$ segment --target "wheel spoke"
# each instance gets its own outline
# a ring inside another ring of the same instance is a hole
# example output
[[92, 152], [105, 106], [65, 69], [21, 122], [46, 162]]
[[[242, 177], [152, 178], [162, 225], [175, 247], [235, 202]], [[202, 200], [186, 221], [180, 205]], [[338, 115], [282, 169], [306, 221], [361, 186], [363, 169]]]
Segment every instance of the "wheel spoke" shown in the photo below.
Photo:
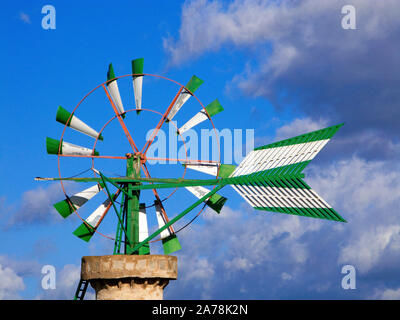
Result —
[[151, 137], [150, 138], [146, 143], [141, 152], [144, 154], [146, 154], [150, 146], [153, 142], [158, 133], [158, 132], [161, 128], [171, 110], [174, 105], [176, 101], [183, 89], [183, 87], [181, 86], [178, 92], [165, 112], [163, 116], [160, 120], [153, 132]]
[[108, 98], [113, 109], [126, 136], [134, 152], [138, 152], [139, 150], [133, 140], [130, 134], [128, 129], [125, 124], [109, 93], [107, 89], [103, 84], [102, 86]]
[[[162, 202], [156, 189], [152, 189], [154, 195], [160, 206], [161, 212], [167, 224], [169, 221], [169, 219], [164, 208], [162, 204]], [[147, 164], [141, 164], [143, 171], [145, 174], [147, 178], [151, 178], [151, 176], [146, 165]], [[173, 227], [171, 226], [170, 225], [169, 229], [171, 233], [174, 233]]]

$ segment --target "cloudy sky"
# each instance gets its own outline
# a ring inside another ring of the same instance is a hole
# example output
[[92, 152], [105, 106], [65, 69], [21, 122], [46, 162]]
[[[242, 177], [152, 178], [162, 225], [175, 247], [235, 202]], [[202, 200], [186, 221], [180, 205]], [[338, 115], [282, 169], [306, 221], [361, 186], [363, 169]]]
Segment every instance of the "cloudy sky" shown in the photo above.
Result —
[[[349, 222], [339, 223], [253, 210], [230, 188], [220, 192], [229, 199], [220, 215], [208, 209], [191, 225], [178, 234], [183, 249], [177, 253], [180, 277], [166, 288], [165, 297], [171, 299], [400, 299], [400, 178], [398, 160], [400, 152], [399, 135], [400, 67], [400, 4], [395, 0], [318, 1], [314, 0], [154, 1], [149, 4], [128, 4], [124, 1], [105, 2], [51, 1], [56, 10], [56, 30], [42, 29], [42, 3], [25, 0], [5, 3], [0, 14], [2, 46], [1, 116], [0, 121], [0, 299], [71, 299], [78, 283], [81, 256], [112, 254], [113, 242], [99, 235], [94, 236], [89, 245], [70, 234], [81, 222], [76, 216], [63, 220], [51, 206], [64, 197], [59, 183], [34, 182], [34, 176], [58, 176], [57, 158], [46, 154], [44, 141], [46, 136], [60, 138], [63, 128], [54, 119], [58, 104], [72, 110], [84, 95], [106, 79], [107, 66], [112, 61], [117, 75], [130, 74], [130, 60], [145, 57], [145, 72], [165, 76], [185, 84], [193, 73], [205, 81], [196, 94], [205, 104], [217, 98], [226, 110], [213, 121], [218, 129], [254, 129], [254, 145], [257, 146], [340, 123], [346, 123], [306, 170], [306, 181]], [[148, 93], [143, 102], [161, 112], [174, 96], [158, 81], [148, 81]], [[56, 290], [43, 290], [41, 267], [50, 264], [56, 268]], [[344, 290], [341, 285], [344, 265], [353, 265], [356, 271], [356, 289]], [[356, 10], [356, 29], [344, 29], [342, 7], [351, 4]], [[86, 170], [88, 165], [72, 161], [62, 163], [69, 175]], [[82, 111], [82, 116], [97, 128], [101, 127], [100, 111], [93, 113]], [[173, 197], [167, 204], [167, 212], [172, 216], [184, 209]], [[93, 97], [92, 106], [111, 114], [105, 100]], [[144, 145], [145, 124], [138, 130], [138, 144]], [[184, 115], [194, 114], [198, 107], [193, 103]], [[106, 164], [110, 171], [124, 166], [118, 163]], [[79, 190], [83, 187], [69, 184], [69, 190]], [[182, 174], [178, 169], [171, 169], [171, 174]], [[188, 203], [194, 199], [182, 192]], [[112, 148], [105, 140], [103, 149]], [[155, 243], [153, 253], [161, 252]]]

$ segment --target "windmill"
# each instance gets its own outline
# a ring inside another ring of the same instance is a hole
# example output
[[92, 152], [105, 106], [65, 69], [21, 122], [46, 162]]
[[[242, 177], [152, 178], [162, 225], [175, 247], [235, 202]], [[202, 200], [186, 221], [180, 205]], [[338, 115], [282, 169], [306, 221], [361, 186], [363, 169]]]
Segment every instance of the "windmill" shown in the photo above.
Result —
[[[344, 222], [346, 221], [306, 183], [302, 172], [307, 165], [321, 150], [343, 124], [340, 124], [263, 146], [259, 147], [248, 153], [239, 165], [223, 164], [219, 161], [190, 159], [172, 159], [183, 165], [184, 175], [180, 178], [156, 178], [151, 176], [148, 166], [149, 160], [161, 160], [148, 157], [148, 151], [165, 122], [175, 127], [174, 131], [179, 136], [198, 125], [208, 122], [215, 128], [212, 118], [224, 110], [216, 98], [205, 107], [194, 94], [204, 81], [194, 75], [185, 86], [163, 76], [143, 73], [143, 58], [132, 60], [132, 73], [116, 77], [111, 63], [108, 68], [107, 79], [87, 94], [71, 112], [60, 106], [56, 114], [56, 120], [65, 126], [60, 139], [46, 138], [47, 153], [58, 156], [59, 178], [35, 178], [40, 181], [59, 181], [66, 197], [53, 206], [64, 219], [74, 213], [83, 221], [72, 234], [87, 242], [97, 233], [114, 241], [113, 255], [150, 255], [150, 243], [161, 241], [165, 256], [182, 249], [176, 234], [194, 220], [193, 219], [178, 230], [174, 230], [174, 224], [198, 207], [202, 207], [195, 219], [207, 205], [219, 214], [228, 198], [217, 193], [224, 187], [230, 185], [253, 209]], [[142, 107], [142, 95], [143, 81], [145, 77], [150, 79], [165, 80], [177, 87], [175, 95], [166, 109], [161, 112]], [[94, 91], [101, 91], [114, 115], [97, 131], [78, 117], [78, 108]], [[136, 144], [131, 134], [132, 128], [125, 123], [129, 117], [142, 117], [142, 111], [153, 113], [159, 116], [159, 121], [141, 150]], [[97, 149], [101, 150], [101, 142], [105, 141], [103, 134], [107, 127], [113, 120], [117, 121], [130, 147], [122, 154], [112, 155], [102, 155]], [[184, 210], [170, 219], [165, 208], [165, 202], [174, 192], [166, 197], [161, 197], [159, 191], [166, 189], [176, 190], [184, 188], [195, 196], [196, 200]], [[60, 158], [91, 158], [91, 170], [94, 177], [62, 176], [60, 166]], [[125, 174], [121, 176], [110, 176], [95, 165], [97, 159], [114, 159], [125, 160]], [[71, 129], [94, 139], [93, 148], [85, 147], [64, 140], [64, 132]], [[178, 113], [189, 100], [196, 100], [201, 107], [192, 117], [178, 126], [175, 120]], [[100, 233], [99, 228], [109, 211], [115, 211], [117, 224], [114, 238]], [[134, 108], [126, 110], [120, 92], [119, 83], [123, 80], [131, 81], [130, 90], [133, 88], [132, 104]], [[104, 199], [100, 205], [84, 219], [77, 212], [95, 196], [102, 193]], [[82, 190], [74, 194], [67, 194], [64, 184], [67, 180], [88, 185]], [[150, 208], [155, 214], [158, 227], [149, 235], [148, 218]], [[191, 179], [185, 178], [186, 168], [213, 177]], [[83, 299], [88, 283], [81, 279], [74, 299]], [[145, 192], [151, 192], [154, 200], [150, 203], [144, 203], [140, 200]]]

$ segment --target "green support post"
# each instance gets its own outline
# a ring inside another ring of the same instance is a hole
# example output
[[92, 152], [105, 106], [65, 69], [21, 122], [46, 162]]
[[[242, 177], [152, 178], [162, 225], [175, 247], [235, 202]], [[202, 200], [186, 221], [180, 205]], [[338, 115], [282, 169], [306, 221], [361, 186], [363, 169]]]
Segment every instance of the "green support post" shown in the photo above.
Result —
[[[116, 234], [114, 246], [114, 250], [113, 254], [115, 255], [117, 254], [121, 254], [121, 247], [124, 225], [119, 222], [121, 221], [118, 221]], [[122, 223], [123, 223], [125, 215], [125, 195], [126, 194], [122, 193], [122, 196], [120, 208], [120, 212], [119, 216], [122, 217]]]
[[[127, 240], [125, 243], [125, 254], [140, 254], [139, 250], [132, 250], [139, 242], [139, 202], [140, 190], [134, 190], [133, 186], [139, 184], [134, 182], [132, 183], [128, 183], [126, 189], [129, 196], [126, 202], [126, 229], [129, 239], [132, 239], [130, 244]], [[126, 176], [133, 178], [140, 178], [140, 157], [136, 157], [132, 155], [130, 155], [127, 160], [127, 165]]]

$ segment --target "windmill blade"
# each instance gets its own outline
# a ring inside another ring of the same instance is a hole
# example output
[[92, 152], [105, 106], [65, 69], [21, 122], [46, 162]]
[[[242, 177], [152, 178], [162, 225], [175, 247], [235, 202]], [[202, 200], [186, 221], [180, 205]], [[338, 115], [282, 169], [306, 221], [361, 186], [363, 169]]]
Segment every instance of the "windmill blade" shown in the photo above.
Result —
[[178, 134], [181, 134], [199, 124], [203, 122], [224, 110], [220, 103], [219, 103], [218, 99], [217, 99], [212, 102], [206, 107], [205, 106], [206, 111], [202, 110], [193, 117], [187, 122], [178, 130]]
[[[216, 193], [204, 202], [215, 211], [219, 214], [222, 209], [222, 208], [227, 200], [228, 199]], [[200, 199], [206, 195], [211, 191], [206, 188], [201, 186], [196, 186], [192, 187], [186, 187], [186, 189]]]
[[200, 86], [204, 81], [197, 77], [194, 74], [185, 87], [179, 95], [168, 115], [166, 121], [171, 121], [173, 118], [182, 107], [188, 100], [192, 95]]
[[302, 180], [302, 171], [307, 165], [320, 151], [343, 124], [319, 130], [258, 148], [250, 152], [230, 176], [236, 182], [232, 186], [250, 205], [256, 209], [338, 221], [346, 222], [335, 210]]
[[[110, 209], [112, 204], [110, 198], [107, 198], [82, 224], [73, 232], [74, 235], [86, 242], [89, 242], [104, 217]], [[117, 200], [116, 199], [116, 195], [112, 195], [113, 201]]]
[[143, 75], [143, 70], [144, 58], [140, 58], [138, 59], [132, 60], [132, 64], [133, 84], [134, 94], [135, 100], [136, 110], [138, 114], [139, 114], [141, 110], [142, 101], [142, 97]]
[[[181, 249], [181, 246], [175, 233], [171, 232], [171, 228], [167, 228], [161, 232], [160, 235], [163, 244], [164, 254], [170, 254]], [[162, 213], [161, 208], [162, 204], [158, 201], [153, 202], [155, 203], [156, 215], [159, 228], [162, 228], [166, 223], [165, 219]]]
[[[145, 240], [149, 235], [148, 230], [148, 224], [147, 220], [146, 207], [144, 203], [139, 204], [139, 213], [138, 217], [139, 229], [139, 242], [141, 242]], [[137, 253], [141, 255], [150, 254], [150, 250], [149, 243], [147, 243], [140, 247]]]
[[[46, 140], [46, 145], [47, 153], [50, 154], [59, 155], [57, 154], [64, 155], [89, 155], [99, 156], [99, 152], [96, 150], [92, 151], [92, 149], [76, 145], [66, 142], [62, 140], [58, 140], [47, 137]], [[61, 142], [61, 146], [60, 148], [60, 144]]]
[[60, 106], [57, 108], [56, 121], [57, 121], [71, 128], [80, 132], [96, 139], [103, 140], [103, 138], [101, 134], [100, 134], [82, 121], [77, 117], [73, 114], [72, 114], [65, 109]]
[[117, 82], [113, 68], [112, 64], [110, 62], [109, 68], [107, 74], [107, 86], [114, 103], [120, 114], [124, 119], [125, 117], [125, 112], [121, 98]]
[[183, 163], [183, 165], [187, 168], [200, 172], [214, 176], [217, 176], [218, 172], [219, 164], [215, 163], [198, 163], [194, 164], [190, 163]]
[[99, 192], [104, 188], [104, 184], [100, 183], [86, 189], [66, 199], [54, 204], [55, 209], [57, 210], [62, 217], [66, 218], [76, 210], [83, 206], [86, 202], [92, 198]]
[[236, 167], [235, 165], [222, 164], [216, 163], [199, 163], [193, 164], [189, 162], [185, 163], [183, 163], [184, 166], [190, 169], [197, 171], [214, 176], [217, 176], [222, 178], [229, 177]]

